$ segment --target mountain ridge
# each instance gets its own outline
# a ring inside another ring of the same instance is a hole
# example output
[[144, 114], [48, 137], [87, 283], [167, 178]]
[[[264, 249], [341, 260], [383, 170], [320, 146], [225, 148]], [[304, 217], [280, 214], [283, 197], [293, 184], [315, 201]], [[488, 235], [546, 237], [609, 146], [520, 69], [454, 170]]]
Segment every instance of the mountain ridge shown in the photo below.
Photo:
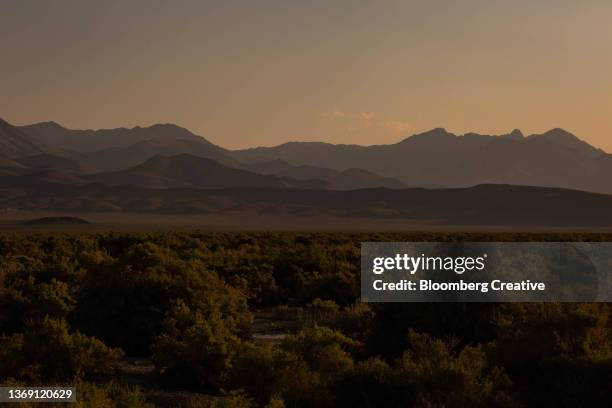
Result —
[[566, 131], [554, 129], [544, 133], [525, 136], [518, 129], [502, 137], [469, 133], [459, 136], [451, 133], [442, 128], [437, 128], [404, 139], [397, 143], [389, 145], [353, 146], [304, 142], [300, 143], [283, 144], [276, 147], [259, 148], [234, 151], [234, 156], [247, 163], [251, 162], [281, 159], [294, 166], [308, 165], [339, 170], [356, 167], [369, 171], [383, 177], [393, 177], [408, 185], [440, 185], [452, 187], [464, 187], [484, 183], [506, 183], [510, 184], [560, 187], [599, 192], [612, 192], [612, 186], [608, 181], [612, 175], [612, 155], [592, 146]]
[[[417, 139], [428, 136], [438, 137], [445, 136], [451, 136], [457, 138], [468, 136], [477, 136], [489, 138], [500, 138], [523, 139], [534, 137], [562, 137], [574, 139], [592, 147], [597, 150], [607, 154], [603, 149], [595, 147], [563, 128], [552, 128], [542, 133], [536, 133], [525, 136], [520, 129], [514, 129], [509, 133], [497, 135], [485, 134], [474, 132], [467, 132], [463, 134], [456, 134], [448, 131], [442, 127], [438, 127], [410, 135], [394, 143], [379, 145], [375, 144], [365, 145], [341, 143], [337, 144], [323, 141], [289, 141], [271, 146], [259, 146], [233, 150], [238, 152], [251, 150], [276, 148], [287, 145], [304, 144], [349, 147], [360, 147], [364, 148], [378, 146], [387, 146], [396, 145], [411, 139]], [[38, 133], [45, 128], [53, 128], [65, 133], [80, 137], [86, 135], [94, 137], [101, 136], [110, 132], [150, 132], [156, 129], [172, 129], [177, 134], [195, 137], [214, 145], [204, 137], [196, 134], [181, 126], [174, 123], [157, 123], [147, 126], [141, 126], [92, 129], [69, 129], [54, 121], [46, 121], [17, 126], [11, 124], [0, 117], [0, 125], [7, 124], [21, 130], [32, 137], [49, 140], [53, 140], [53, 135], [45, 135]], [[156, 137], [143, 135], [141, 140], [147, 140]], [[221, 148], [227, 151], [233, 151], [228, 149]]]
[[[9, 130], [9, 135], [0, 140], [0, 156], [4, 156], [7, 167], [14, 166], [9, 161], [20, 156], [50, 153], [74, 161], [90, 173], [111, 172], [132, 168], [157, 155], [173, 156], [186, 153], [210, 159], [232, 168], [305, 180], [310, 173], [322, 174], [320, 178], [334, 188], [345, 189], [380, 186], [401, 188], [405, 186], [433, 186], [466, 187], [484, 183], [557, 187], [605, 193], [612, 193], [612, 156], [558, 127], [540, 134], [524, 135], [518, 128], [504, 135], [495, 136], [472, 133], [456, 135], [443, 128], [436, 128], [413, 135], [393, 144], [365, 146], [319, 142], [288, 142], [277, 146], [234, 150], [228, 150], [214, 144], [182, 127], [171, 124], [158, 124], [147, 127], [142, 127], [79, 131], [67, 129], [53, 121], [13, 128], [5, 121], [3, 127]], [[289, 165], [272, 170], [255, 170], [256, 164], [281, 160]], [[86, 144], [94, 141], [88, 148], [70, 149], [75, 138]], [[15, 142], [23, 139], [26, 144], [22, 149], [11, 149]], [[333, 179], [342, 172], [347, 182]], [[45, 143], [59, 140], [60, 144], [50, 146]], [[95, 147], [105, 147], [100, 150], [89, 151]], [[357, 177], [351, 183], [349, 175]], [[50, 134], [41, 134], [50, 129]], [[4, 168], [3, 172], [13, 172]]]
[[31, 137], [43, 143], [52, 144], [69, 151], [86, 152], [92, 152], [112, 147], [125, 147], [138, 142], [154, 139], [192, 139], [214, 145], [203, 137], [194, 134], [186, 128], [170, 123], [159, 123], [144, 127], [138, 126], [130, 128], [125, 127], [101, 129], [68, 129], [53, 121], [49, 121], [16, 127]]
[[225, 166], [211, 159], [196, 156], [189, 154], [180, 154], [173, 156], [157, 155], [134, 167], [114, 172], [100, 173], [87, 176], [88, 180], [112, 186], [125, 185], [134, 185], [149, 188], [196, 188], [207, 189], [240, 187], [263, 188], [283, 188], [304, 186], [304, 183], [288, 178], [282, 179], [273, 175], [262, 175], [244, 170]]
[[43, 143], [36, 140], [4, 120], [0, 118], [0, 156], [11, 159], [30, 155], [41, 154], [54, 149], [51, 146], [47, 146]]

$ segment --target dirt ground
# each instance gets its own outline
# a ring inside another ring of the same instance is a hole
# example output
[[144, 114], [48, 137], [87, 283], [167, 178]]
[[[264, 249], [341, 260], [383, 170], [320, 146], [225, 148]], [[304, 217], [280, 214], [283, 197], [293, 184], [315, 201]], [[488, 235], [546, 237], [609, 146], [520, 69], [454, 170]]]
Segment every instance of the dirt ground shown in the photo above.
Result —
[[[399, 232], [403, 231], [486, 232], [612, 232], [612, 227], [593, 227], [577, 228], [540, 226], [450, 225], [438, 220], [403, 220], [379, 218], [358, 218], [323, 216], [278, 215], [240, 212], [236, 213], [189, 215], [139, 214], [119, 212], [95, 213], [13, 211], [0, 213], [0, 231], [57, 231], [90, 232], [113, 231], [186, 231], [195, 230], [220, 231], [355, 231]], [[52, 224], [24, 225], [25, 221], [37, 219], [44, 217], [77, 217], [89, 222], [89, 224]]]

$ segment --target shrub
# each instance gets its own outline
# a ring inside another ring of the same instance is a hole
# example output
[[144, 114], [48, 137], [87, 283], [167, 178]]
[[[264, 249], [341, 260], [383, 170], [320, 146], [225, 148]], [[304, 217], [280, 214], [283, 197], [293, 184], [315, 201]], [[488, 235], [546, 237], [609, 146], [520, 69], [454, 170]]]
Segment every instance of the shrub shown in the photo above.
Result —
[[109, 372], [113, 365], [122, 356], [122, 352], [118, 349], [109, 348], [97, 339], [86, 336], [78, 332], [70, 333], [66, 321], [47, 318], [27, 325], [23, 334], [19, 333], [0, 338], [0, 361], [4, 361], [0, 368], [0, 374], [4, 377], [10, 377], [38, 383], [43, 382], [47, 383], [52, 382], [71, 380], [80, 377]]
[[256, 403], [262, 406], [271, 401], [272, 396], [279, 391], [278, 386], [280, 374], [277, 364], [279, 359], [278, 350], [270, 345], [258, 346], [251, 343], [243, 342], [239, 347], [232, 361], [232, 366], [229, 381], [229, 386], [233, 389], [244, 389], [249, 395], [253, 397]]
[[434, 338], [425, 334], [420, 334], [410, 331], [408, 337], [409, 348], [402, 357], [396, 370], [396, 382], [403, 390], [403, 394], [407, 399], [411, 398], [416, 406], [436, 406], [459, 407], [472, 406], [476, 407], [505, 406], [511, 407], [516, 405], [508, 392], [511, 385], [509, 378], [498, 368], [488, 366], [485, 353], [478, 347], [466, 347], [455, 355], [450, 344]]
[[221, 318], [221, 314], [217, 313], [206, 316], [200, 311], [194, 311], [181, 301], [177, 301], [175, 305], [165, 318], [163, 332], [155, 339], [152, 347], [153, 359], [158, 373], [166, 384], [204, 390], [219, 391], [227, 376], [233, 351], [239, 343], [239, 339], [232, 333]]
[[152, 408], [153, 404], [147, 403], [141, 390], [137, 387], [131, 387], [114, 382], [110, 382], [105, 384], [97, 384], [80, 381], [74, 384], [77, 394], [77, 403], [74, 405], [79, 408]]

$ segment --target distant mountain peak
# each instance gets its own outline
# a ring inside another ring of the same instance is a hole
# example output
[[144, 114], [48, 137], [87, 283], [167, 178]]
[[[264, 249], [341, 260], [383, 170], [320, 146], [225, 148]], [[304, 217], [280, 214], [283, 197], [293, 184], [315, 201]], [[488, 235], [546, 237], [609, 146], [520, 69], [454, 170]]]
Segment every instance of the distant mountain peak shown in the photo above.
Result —
[[514, 129], [509, 133], [501, 136], [508, 139], [517, 140], [521, 140], [525, 137], [523, 133], [520, 129]]
[[65, 127], [54, 121], [46, 121], [37, 123], [35, 124], [37, 125], [51, 127], [61, 129], [66, 129]]
[[401, 142], [411, 142], [425, 140], [439, 140], [451, 138], [455, 138], [457, 136], [454, 134], [449, 132], [444, 128], [438, 127], [421, 133], [410, 136]]
[[578, 143], [588, 145], [588, 144], [580, 139], [572, 133], [564, 129], [560, 128], [554, 128], [540, 134], [535, 134], [528, 136], [531, 138], [541, 138], [553, 142], [568, 144], [568, 143], [573, 144]]
[[531, 135], [530, 138], [534, 139], [543, 139], [555, 144], [565, 146], [576, 150], [588, 155], [598, 155], [604, 153], [603, 150], [599, 149], [580, 139], [573, 134], [561, 128], [554, 128], [542, 134]]
[[422, 133], [420, 135], [440, 136], [455, 136], [455, 135], [447, 131], [444, 127], [438, 127]]
[[549, 138], [562, 138], [568, 140], [579, 140], [575, 135], [561, 128], [554, 128], [540, 135], [541, 136]]
[[179, 130], [191, 133], [188, 129], [172, 123], [158, 123], [144, 128], [156, 129], [160, 129]]
[[55, 150], [46, 145], [35, 140], [23, 132], [17, 127], [2, 119], [0, 119], [0, 156], [3, 156], [7, 158], [13, 158], [33, 155], [50, 151]]

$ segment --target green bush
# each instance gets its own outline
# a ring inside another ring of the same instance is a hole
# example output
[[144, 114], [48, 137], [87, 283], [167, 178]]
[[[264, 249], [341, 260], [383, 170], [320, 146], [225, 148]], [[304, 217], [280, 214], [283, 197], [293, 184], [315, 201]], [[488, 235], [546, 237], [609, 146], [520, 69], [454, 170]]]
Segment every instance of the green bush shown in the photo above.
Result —
[[[453, 345], [425, 334], [420, 334], [410, 331], [408, 337], [409, 347], [399, 362], [396, 372], [397, 380], [403, 389], [407, 398], [411, 396], [416, 406], [476, 407], [509, 406], [517, 406], [509, 393], [511, 386], [510, 379], [498, 368], [489, 366], [485, 354], [480, 347], [468, 346], [457, 352], [453, 352]], [[405, 392], [411, 390], [411, 395]]]
[[112, 381], [105, 384], [97, 384], [80, 381], [74, 384], [77, 394], [77, 401], [74, 406], [80, 408], [153, 408], [154, 405], [146, 402], [142, 391], [137, 387], [131, 387], [117, 383]]
[[122, 355], [121, 350], [109, 348], [97, 339], [86, 336], [78, 332], [70, 333], [65, 321], [46, 318], [41, 321], [28, 324], [23, 333], [0, 337], [0, 377], [10, 377], [39, 384], [45, 384], [65, 381], [97, 374], [108, 373]]
[[270, 402], [273, 396], [280, 391], [278, 385], [281, 376], [279, 368], [277, 364], [279, 360], [279, 350], [271, 345], [258, 346], [244, 341], [238, 348], [233, 358], [230, 376], [228, 386], [233, 389], [241, 389], [245, 391], [252, 397], [258, 405], [262, 406]]
[[211, 311], [206, 317], [203, 312], [191, 310], [184, 302], [178, 301], [165, 318], [163, 331], [154, 341], [152, 348], [154, 362], [158, 373], [166, 384], [196, 389], [212, 391], [219, 391], [222, 387], [229, 371], [232, 354], [239, 343], [239, 339], [235, 336], [222, 319], [222, 313]]

